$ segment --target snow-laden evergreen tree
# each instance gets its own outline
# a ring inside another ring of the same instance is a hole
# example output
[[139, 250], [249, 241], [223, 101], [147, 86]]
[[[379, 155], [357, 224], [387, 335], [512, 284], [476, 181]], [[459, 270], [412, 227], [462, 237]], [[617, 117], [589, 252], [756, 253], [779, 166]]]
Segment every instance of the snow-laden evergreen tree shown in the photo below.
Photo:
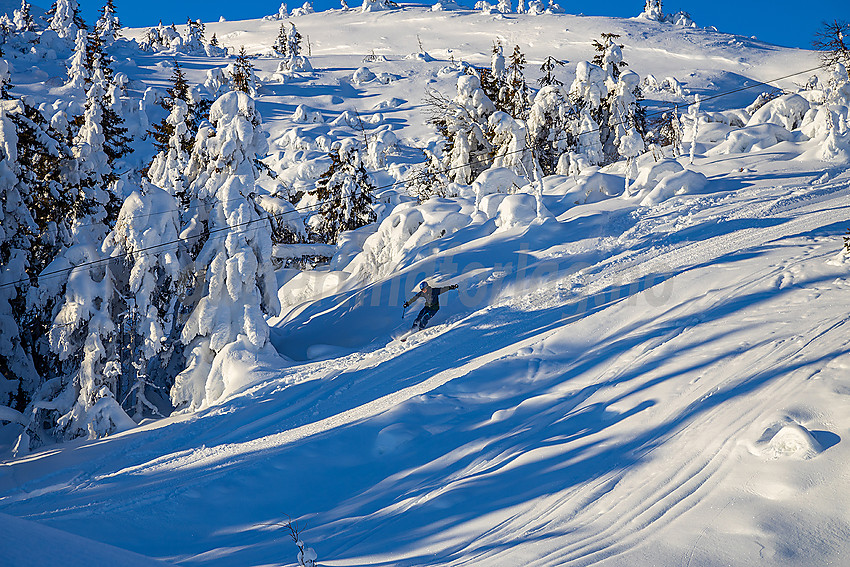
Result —
[[506, 14], [508, 13], [512, 13], [512, 0], [498, 0], [497, 9], [500, 13]]
[[31, 12], [31, 5], [26, 0], [22, 0], [20, 8], [14, 11], [13, 16], [13, 21], [15, 28], [18, 32], [31, 32], [36, 30], [36, 24]]
[[645, 150], [645, 143], [642, 135], [633, 127], [629, 127], [625, 134], [618, 138], [618, 149], [619, 155], [627, 160], [625, 174], [625, 190], [628, 191], [631, 180], [635, 178], [638, 172], [637, 163], [637, 159]]
[[174, 197], [159, 188], [147, 184], [129, 194], [123, 204], [114, 228], [104, 241], [103, 249], [106, 255], [113, 258], [115, 282], [124, 316], [121, 324], [125, 327], [122, 371], [115, 392], [123, 407], [137, 421], [148, 415], [163, 415], [158, 406], [151, 401], [152, 396], [168, 390], [173, 384], [173, 378], [160, 370], [168, 365], [168, 360], [160, 358], [165, 349], [167, 339], [173, 339], [176, 307], [183, 266], [181, 249], [172, 244], [179, 239], [180, 217]]
[[528, 134], [536, 157], [545, 175], [550, 175], [556, 173], [559, 160], [564, 153], [575, 148], [576, 142], [575, 135], [578, 125], [578, 111], [573, 105], [567, 93], [558, 85], [550, 85], [542, 87], [535, 97], [529, 113], [528, 122]]
[[[278, 38], [285, 42], [285, 46], [283, 50], [285, 53], [285, 58], [278, 67], [278, 72], [308, 72], [312, 70], [309, 60], [302, 53], [302, 43], [303, 37], [292, 22], [289, 22], [289, 28], [286, 32], [285, 38]], [[283, 29], [280, 33], [283, 34]]]
[[171, 108], [168, 116], [157, 126], [162, 136], [167, 138], [162, 141], [157, 140], [160, 151], [155, 157], [148, 169], [147, 175], [153, 184], [164, 189], [173, 196], [179, 199], [185, 208], [188, 204], [186, 170], [189, 160], [189, 155], [193, 138], [188, 124], [190, 113], [188, 104], [182, 100], [175, 98], [170, 103]]
[[[189, 167], [190, 191], [199, 201], [205, 201], [213, 206], [205, 224], [207, 237], [194, 263], [202, 271], [197, 282], [199, 300], [194, 305], [182, 331], [182, 341], [186, 346], [187, 368], [176, 377], [171, 393], [172, 404], [178, 408], [194, 410], [219, 398], [227, 389], [226, 376], [214, 370], [215, 356], [225, 350], [244, 350], [255, 354], [271, 348], [268, 344], [269, 329], [264, 317], [279, 312], [276, 281], [271, 262], [271, 227], [267, 218], [259, 213], [253, 197], [258, 174], [256, 159], [267, 152], [266, 136], [260, 127], [261, 119], [250, 96], [240, 91], [231, 91], [219, 98], [210, 109], [211, 127], [202, 128], [198, 134]], [[197, 225], [192, 229], [184, 228], [181, 237], [191, 236], [191, 230], [202, 230], [203, 220], [189, 219]]]
[[659, 142], [662, 147], [671, 146], [671, 157], [677, 157], [683, 154], [683, 132], [681, 122], [678, 116], [678, 107], [673, 110], [663, 113], [661, 123], [659, 130]]
[[20, 102], [3, 100], [0, 104], [0, 406], [12, 406], [22, 410], [23, 392], [32, 391], [37, 381], [35, 367], [23, 344], [22, 331], [19, 324], [27, 281], [23, 281], [29, 268], [29, 251], [32, 246], [32, 236], [36, 231], [36, 226], [27, 204], [26, 186], [19, 183], [18, 140], [15, 124], [8, 115], [21, 113], [23, 109]]
[[297, 17], [311, 14], [316, 12], [311, 2], [308, 0], [303, 3], [301, 7], [293, 9], [291, 13], [292, 17]]
[[628, 65], [623, 59], [622, 49], [623, 45], [616, 44], [614, 40], [620, 37], [618, 34], [606, 33], [601, 33], [601, 40], [594, 40], [593, 45], [597, 52], [592, 61], [592, 63], [602, 68], [605, 72], [609, 88], [617, 81], [622, 70], [621, 68]]
[[576, 75], [569, 92], [571, 97], [577, 106], [586, 109], [592, 113], [597, 113], [599, 109], [603, 107], [603, 101], [608, 97], [608, 89], [606, 85], [606, 75], [604, 70], [600, 67], [588, 62], [584, 61], [577, 64], [576, 71]]
[[525, 13], [526, 11], [525, 4], [525, 0], [518, 0], [516, 13], [521, 14]]
[[72, 148], [79, 164], [79, 194], [74, 204], [72, 234], [73, 243], [46, 269], [44, 279], [57, 270], [70, 270], [62, 295], [62, 300], [49, 333], [50, 349], [58, 356], [59, 385], [47, 381], [35, 395], [31, 421], [19, 444], [19, 450], [25, 449], [31, 443], [25, 439], [33, 435], [39, 409], [50, 409], [55, 419], [54, 437], [67, 439], [87, 435], [91, 437], [104, 436], [133, 425], [116, 400], [121, 372], [121, 346], [117, 321], [120, 312], [121, 296], [115, 285], [114, 265], [106, 260], [100, 246], [109, 230], [110, 210], [117, 210], [117, 199], [109, 189], [116, 176], [110, 164], [110, 152], [104, 124], [105, 90], [106, 81], [100, 67], [95, 63], [84, 116]]
[[530, 175], [534, 170], [532, 150], [528, 145], [529, 136], [524, 121], [515, 119], [506, 113], [498, 111], [490, 115], [488, 122], [488, 136], [494, 150], [493, 155], [492, 167], [500, 167], [510, 169], [518, 175]]
[[86, 26], [80, 15], [80, 9], [77, 0], [57, 0], [46, 14], [49, 23], [48, 27], [56, 32], [59, 37], [66, 39], [76, 39], [78, 30], [85, 30]]
[[286, 3], [281, 3], [281, 4], [278, 11], [277, 17], [281, 20], [288, 18], [289, 16], [288, 8]]
[[90, 70], [91, 66], [88, 59], [87, 40], [87, 33], [83, 30], [78, 30], [75, 40], [75, 48], [69, 61], [67, 70], [68, 80], [65, 84], [65, 90], [72, 94], [84, 94], [90, 83]]
[[183, 44], [181, 51], [191, 54], [206, 54], [205, 26], [201, 20], [192, 20], [190, 17], [187, 21]]
[[700, 95], [696, 93], [694, 103], [691, 107], [690, 117], [692, 125], [691, 136], [691, 141], [689, 155], [689, 164], [693, 165], [695, 157], [696, 146], [699, 134], [700, 112], [700, 106], [701, 102]]
[[569, 173], [577, 175], [586, 166], [598, 165], [603, 163], [605, 158], [602, 143], [600, 139], [600, 128], [598, 124], [591, 115], [588, 109], [585, 108], [580, 111], [580, 118], [578, 130], [576, 134], [576, 154], [575, 158], [571, 160]]
[[650, 20], [661, 22], [665, 21], [665, 16], [662, 7], [662, 0], [645, 0], [645, 4], [643, 12], [641, 13], [639, 17]]
[[272, 47], [273, 51], [278, 57], [287, 58], [289, 45], [287, 32], [285, 24], [281, 23], [278, 35]]
[[189, 198], [187, 194], [188, 182], [186, 173], [197, 127], [196, 106], [192, 103], [188, 84], [179, 64], [175, 63], [171, 79], [173, 84], [167, 91], [168, 96], [162, 98], [161, 106], [170, 113], [158, 124], [154, 125], [151, 131], [155, 146], [158, 151], [147, 171], [147, 176], [154, 185], [165, 190], [178, 199], [183, 208], [187, 207]]
[[442, 151], [442, 167], [450, 181], [465, 184], [471, 183], [478, 175], [489, 167], [492, 156], [492, 147], [487, 134], [489, 117], [497, 109], [481, 88], [480, 79], [475, 75], [464, 75], [458, 78], [456, 97], [450, 100], [441, 98], [435, 93], [429, 93], [429, 122], [434, 126], [445, 141]]
[[[92, 209], [90, 222], [108, 224], [114, 221], [120, 204], [112, 190], [112, 186], [118, 177], [114, 167], [117, 160], [126, 153], [127, 147], [126, 130], [121, 127], [119, 119], [109, 107], [105, 88], [108, 84], [97, 68], [92, 84], [87, 93], [87, 99], [79, 130], [74, 139], [73, 150], [79, 164], [81, 199], [80, 203], [96, 203], [104, 207], [102, 212], [98, 206]], [[84, 209], [89, 210], [89, 205], [82, 205]]]
[[256, 95], [258, 81], [256, 77], [254, 67], [243, 46], [238, 55], [234, 64], [229, 67], [230, 80], [233, 90], [240, 91], [252, 96]]
[[541, 15], [546, 12], [546, 8], [544, 4], [541, 0], [530, 0], [528, 7], [527, 13], [533, 15]]
[[9, 93], [9, 90], [11, 86], [11, 74], [8, 62], [4, 59], [0, 59], [0, 100], [9, 100], [11, 97]]
[[331, 164], [329, 168], [316, 182], [315, 196], [320, 204], [319, 213], [315, 215], [311, 228], [314, 240], [321, 242], [336, 243], [342, 232], [356, 229], [376, 221], [377, 217], [372, 207], [374, 188], [370, 181], [356, 143], [349, 139], [341, 143], [330, 152]]
[[[122, 409], [115, 398], [121, 375], [121, 346], [116, 320], [121, 302], [114, 281], [111, 262], [106, 262], [99, 246], [99, 239], [83, 235], [93, 224], [86, 227], [78, 226], [78, 242], [64, 253], [62, 259], [70, 271], [65, 285], [64, 302], [55, 319], [50, 334], [51, 349], [57, 354], [66, 372], [62, 377], [63, 390], [53, 401], [60, 415], [56, 422], [55, 437], [69, 439], [83, 436], [93, 438], [102, 437], [135, 425]], [[99, 215], [91, 214], [87, 217], [94, 220]]]
[[618, 150], [621, 146], [621, 138], [628, 135], [632, 140], [635, 135], [642, 136], [646, 133], [645, 110], [639, 105], [639, 101], [642, 97], [640, 89], [640, 79], [638, 75], [630, 70], [621, 73], [616, 84], [606, 100], [606, 104], [608, 108], [611, 146], [605, 149], [612, 162], [618, 157], [628, 157]]
[[563, 86], [563, 82], [559, 80], [555, 77], [555, 71], [557, 67], [566, 65], [563, 61], [556, 59], [549, 55], [544, 61], [540, 68], [542, 74], [538, 81], [538, 83], [541, 88], [554, 85]]
[[502, 109], [516, 119], [524, 119], [527, 115], [529, 104], [529, 90], [523, 74], [526, 62], [526, 58], [517, 45], [508, 60], [508, 65], [506, 71], [506, 80], [499, 97], [501, 102], [500, 109]]
[[120, 34], [121, 30], [121, 26], [120, 21], [116, 13], [115, 5], [113, 0], [107, 0], [100, 12], [100, 18], [96, 21], [94, 32], [98, 37], [104, 47], [110, 47]]

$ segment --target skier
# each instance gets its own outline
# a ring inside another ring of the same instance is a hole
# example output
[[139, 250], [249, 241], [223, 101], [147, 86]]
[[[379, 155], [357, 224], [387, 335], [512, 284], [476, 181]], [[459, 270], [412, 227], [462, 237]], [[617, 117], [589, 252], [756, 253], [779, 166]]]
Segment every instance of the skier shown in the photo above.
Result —
[[419, 313], [411, 328], [410, 333], [424, 329], [430, 319], [436, 314], [439, 309], [439, 303], [438, 296], [442, 293], [446, 291], [459, 288], [457, 284], [444, 287], [431, 287], [426, 280], [420, 283], [420, 291], [410, 299], [404, 303], [405, 309], [420, 297], [424, 298], [426, 304]]

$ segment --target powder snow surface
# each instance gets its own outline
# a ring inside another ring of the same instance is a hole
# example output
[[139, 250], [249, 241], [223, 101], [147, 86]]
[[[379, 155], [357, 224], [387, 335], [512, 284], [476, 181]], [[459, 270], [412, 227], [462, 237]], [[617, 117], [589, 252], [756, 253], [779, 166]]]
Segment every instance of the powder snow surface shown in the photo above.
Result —
[[[629, 194], [620, 163], [590, 178], [546, 178], [542, 205], [554, 216], [536, 216], [534, 191], [402, 206], [353, 240], [375, 258], [347, 255], [333, 270], [294, 277], [282, 292], [283, 315], [272, 321], [271, 340], [281, 357], [233, 362], [222, 401], [193, 414], [146, 422], [141, 427], [98, 441], [74, 441], [0, 463], [0, 556], [4, 565], [74, 565], [75, 557], [104, 557], [84, 564], [147, 565], [153, 563], [123, 550], [184, 566], [295, 565], [298, 550], [280, 524], [291, 518], [304, 528], [300, 537], [330, 566], [840, 565], [850, 556], [850, 267], [840, 252], [849, 223], [850, 176], [845, 163], [801, 159], [817, 153], [811, 142], [783, 134], [795, 125], [773, 118], [800, 111], [800, 100], [785, 99], [764, 111], [770, 121], [725, 142], [705, 127], [692, 167], [686, 156], [654, 166], [650, 157]], [[454, 93], [457, 74], [442, 72], [452, 58], [487, 65], [493, 39], [520, 44], [535, 68], [549, 52], [569, 61], [562, 78], [568, 85], [576, 63], [592, 56], [591, 41], [603, 31], [620, 33], [628, 66], [642, 76], [674, 77], [692, 94], [708, 95], [816, 65], [813, 53], [779, 48], [755, 40], [646, 21], [539, 15], [538, 18], [406, 9], [404, 12], [332, 12], [295, 18], [300, 33], [310, 37], [315, 73], [284, 84], [266, 84], [257, 104], [273, 145], [314, 110], [329, 123], [349, 109], [368, 119], [379, 111], [401, 141], [431, 137], [421, 114], [425, 85]], [[430, 327], [403, 343], [393, 339], [412, 323], [411, 311], [403, 322], [401, 304], [426, 276], [438, 285], [460, 284], [444, 296]], [[207, 25], [207, 34], [250, 53], [269, 50], [280, 23], [243, 21]], [[131, 79], [163, 87], [171, 73], [151, 54]], [[758, 89], [703, 103], [703, 111], [743, 108], [759, 94]], [[373, 50], [388, 61], [367, 64], [375, 79], [358, 69]], [[194, 77], [217, 60], [192, 57]], [[30, 563], [9, 552], [28, 541]], [[269, 74], [275, 59], [255, 60]], [[432, 60], [418, 54], [417, 33]]]

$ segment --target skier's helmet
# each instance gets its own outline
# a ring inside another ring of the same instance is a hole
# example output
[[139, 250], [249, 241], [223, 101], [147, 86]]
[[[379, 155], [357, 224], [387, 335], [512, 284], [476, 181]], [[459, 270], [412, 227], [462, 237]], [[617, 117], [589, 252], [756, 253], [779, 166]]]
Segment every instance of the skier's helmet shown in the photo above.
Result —
[[427, 281], [422, 281], [419, 286], [420, 290], [425, 290], [428, 286], [428, 285]]

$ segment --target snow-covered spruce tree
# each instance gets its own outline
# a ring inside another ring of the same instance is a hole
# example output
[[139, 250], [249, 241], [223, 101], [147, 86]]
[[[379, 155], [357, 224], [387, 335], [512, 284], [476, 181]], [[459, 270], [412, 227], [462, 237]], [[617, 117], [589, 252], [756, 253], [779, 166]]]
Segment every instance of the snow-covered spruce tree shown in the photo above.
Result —
[[[271, 263], [271, 229], [268, 219], [260, 215], [252, 199], [258, 174], [256, 158], [267, 151], [266, 135], [260, 128], [260, 117], [250, 96], [240, 91], [230, 91], [215, 101], [210, 110], [211, 129], [203, 128], [198, 134], [189, 169], [191, 181], [190, 192], [199, 199], [215, 199], [207, 222], [208, 236], [195, 261], [195, 266], [204, 268], [198, 283], [198, 298], [183, 328], [181, 341], [186, 345], [187, 368], [176, 377], [170, 397], [175, 408], [194, 410], [214, 401], [228, 390], [227, 375], [215, 370], [214, 363], [216, 356], [226, 350], [243, 350], [256, 354], [271, 348], [268, 343], [269, 329], [264, 316], [279, 312], [276, 282]], [[181, 236], [189, 234], [185, 228]]]
[[90, 70], [91, 66], [88, 61], [87, 38], [87, 33], [83, 30], [78, 30], [76, 37], [74, 50], [68, 64], [67, 74], [68, 79], [65, 85], [64, 90], [70, 94], [78, 96], [83, 95], [90, 84]]
[[475, 71], [480, 80], [481, 88], [490, 100], [494, 102], [499, 110], [508, 110], [499, 104], [499, 97], [506, 83], [506, 74], [505, 59], [503, 53], [503, 49], [500, 42], [494, 42], [492, 50], [491, 65], [489, 69], [483, 68], [476, 69]]
[[370, 181], [356, 144], [353, 140], [346, 140], [330, 152], [331, 166], [316, 182], [315, 196], [320, 203], [319, 211], [311, 225], [312, 239], [319, 242], [336, 243], [342, 232], [356, 229], [376, 221], [377, 217], [372, 208], [374, 188]]
[[[51, 128], [38, 109], [23, 103], [23, 111], [11, 117], [17, 129], [18, 143], [18, 179], [35, 225], [28, 251], [26, 273], [34, 283], [38, 274], [42, 273], [61, 251], [72, 243], [70, 226], [73, 219], [74, 204], [78, 196], [78, 182], [77, 165], [68, 146], [62, 140], [62, 136]], [[25, 348], [41, 376], [51, 376], [53, 361], [47, 345], [47, 333], [52, 321], [53, 308], [61, 290], [54, 291], [27, 286], [27, 304], [18, 306], [23, 310], [16, 313], [25, 332], [22, 336]], [[29, 395], [34, 391], [28, 388], [23, 394]]]
[[22, 112], [22, 106], [19, 101], [2, 100], [0, 104], [0, 406], [11, 406], [21, 411], [26, 404], [26, 391], [32, 391], [37, 382], [37, 376], [34, 365], [23, 344], [20, 322], [25, 291], [28, 282], [22, 281], [29, 267], [29, 251], [32, 245], [32, 236], [36, 231], [35, 223], [27, 206], [26, 186], [19, 183], [18, 142], [15, 125], [8, 115]]
[[579, 115], [566, 92], [558, 85], [551, 85], [542, 87], [535, 97], [530, 110], [527, 124], [530, 141], [534, 154], [546, 176], [556, 173], [559, 160], [564, 153], [575, 149], [576, 143], [575, 133], [578, 129], [579, 123]]
[[511, 0], [498, 0], [497, 10], [504, 14], [508, 13], [512, 13], [512, 4]]
[[0, 100], [8, 100], [12, 98], [9, 93], [9, 89], [11, 88], [11, 74], [8, 62], [4, 59], [0, 59]]
[[234, 90], [243, 92], [252, 96], [256, 94], [256, 90], [253, 79], [254, 75], [254, 67], [247, 55], [244, 46], [242, 46], [235, 62], [230, 71], [230, 81]]
[[[122, 302], [115, 287], [111, 262], [105, 262], [96, 239], [83, 236], [83, 231], [93, 227], [79, 227], [77, 243], [63, 254], [63, 260], [70, 271], [65, 287], [64, 302], [55, 319], [50, 332], [50, 347], [62, 363], [61, 390], [52, 400], [52, 409], [61, 414], [56, 421], [54, 436], [60, 439], [70, 439], [86, 435], [92, 438], [101, 437], [136, 425], [123, 411], [115, 398], [121, 374], [121, 346], [115, 321]], [[44, 394], [37, 392], [35, 399], [37, 406]], [[98, 218], [95, 213], [87, 218]]]
[[100, 40], [103, 46], [108, 47], [117, 39], [121, 32], [121, 26], [120, 21], [116, 13], [115, 5], [113, 0], [107, 0], [100, 12], [100, 18], [96, 21], [94, 32]]
[[126, 140], [106, 137], [115, 131], [116, 125], [110, 125], [109, 110], [106, 103], [105, 80], [100, 79], [93, 82], [87, 93], [87, 101], [78, 132], [74, 139], [73, 151], [79, 165], [81, 198], [79, 202], [76, 217], [89, 215], [78, 208], [88, 209], [86, 201], [93, 201], [103, 205], [105, 210], [96, 214], [91, 222], [110, 224], [114, 220], [120, 206], [117, 196], [111, 191], [113, 183], [118, 177], [114, 168], [115, 160], [122, 155], [126, 148]]
[[606, 74], [606, 79], [609, 83], [609, 89], [617, 81], [622, 70], [621, 68], [628, 65], [623, 59], [622, 48], [625, 46], [617, 44], [614, 40], [620, 37], [619, 34], [607, 33], [602, 33], [600, 40], [594, 40], [592, 43], [597, 52], [592, 61], [593, 64], [602, 68]]
[[661, 119], [661, 123], [658, 129], [659, 144], [663, 147], [670, 146], [672, 158], [678, 157], [684, 153], [683, 146], [683, 130], [681, 122], [678, 116], [678, 107], [670, 111], [663, 113]]
[[188, 84], [179, 64], [175, 63], [171, 79], [173, 84], [167, 91], [168, 96], [162, 98], [160, 104], [170, 113], [159, 123], [154, 125], [150, 132], [154, 140], [154, 145], [158, 152], [149, 166], [147, 172], [148, 177], [154, 185], [164, 189], [179, 200], [184, 211], [188, 206], [189, 197], [187, 193], [188, 183], [186, 172], [198, 122], [195, 105], [191, 101]]
[[533, 163], [534, 157], [528, 143], [529, 138], [525, 121], [515, 119], [506, 113], [497, 110], [489, 117], [487, 134], [494, 149], [492, 167], [500, 167], [510, 169], [519, 175], [529, 175], [535, 168]]
[[432, 91], [427, 94], [429, 121], [445, 140], [441, 166], [450, 181], [465, 184], [469, 184], [482, 172], [490, 167], [492, 158], [492, 147], [487, 134], [489, 117], [496, 111], [496, 107], [481, 88], [479, 77], [473, 75], [464, 75], [458, 78], [457, 87], [457, 94], [454, 99], [449, 100]]
[[639, 17], [650, 20], [661, 22], [665, 21], [665, 18], [662, 7], [662, 0], [645, 0], [645, 4], [643, 12], [641, 13]]
[[516, 46], [508, 60], [508, 65], [506, 71], [506, 80], [499, 97], [500, 107], [514, 118], [519, 119], [525, 119], [527, 115], [529, 104], [529, 98], [530, 92], [523, 74], [526, 62], [526, 58], [518, 46]]
[[137, 421], [146, 416], [163, 414], [150, 398], [155, 394], [160, 401], [173, 384], [173, 376], [161, 370], [168, 366], [168, 360], [161, 357], [164, 352], [170, 354], [170, 350], [165, 348], [166, 338], [173, 338], [175, 309], [178, 298], [178, 289], [183, 262], [182, 249], [167, 245], [178, 240], [180, 229], [179, 213], [174, 197], [161, 189], [147, 184], [129, 195], [123, 204], [114, 228], [104, 241], [103, 250], [116, 264], [114, 285], [119, 291], [118, 296], [122, 301], [120, 308], [124, 315], [121, 324], [125, 327], [122, 371], [115, 393], [124, 409]]
[[620, 150], [622, 144], [621, 139], [625, 136], [629, 136], [629, 153], [633, 153], [635, 145], [639, 145], [634, 140], [635, 135], [642, 137], [647, 133], [645, 110], [639, 104], [642, 94], [640, 88], [640, 77], [632, 71], [625, 71], [620, 74], [616, 84], [606, 100], [608, 110], [611, 139], [615, 147], [605, 149], [615, 161], [617, 154], [621, 157], [629, 157]]
[[22, 0], [20, 8], [14, 11], [13, 16], [13, 22], [15, 27], [18, 32], [31, 32], [36, 30], [36, 23], [31, 11], [31, 5], [26, 0]]
[[57, 0], [45, 16], [49, 22], [48, 27], [53, 30], [62, 38], [72, 40], [77, 37], [78, 30], [85, 30], [86, 26], [80, 15], [80, 9], [77, 0]]
[[600, 67], [588, 62], [584, 61], [577, 64], [576, 71], [576, 76], [570, 88], [570, 97], [573, 103], [580, 112], [577, 147], [578, 153], [584, 154], [588, 164], [595, 165], [603, 164], [602, 141], [608, 139], [608, 131], [609, 115], [604, 103], [608, 96], [605, 71]]
[[287, 30], [285, 24], [281, 23], [278, 35], [272, 47], [274, 52], [278, 57], [286, 59], [288, 54], [288, 46], [289, 46]]
[[201, 19], [195, 20], [188, 18], [187, 21], [182, 50], [183, 52], [191, 54], [201, 54], [206, 55], [205, 27]]
[[285, 59], [280, 64], [278, 68], [278, 72], [308, 72], [312, 70], [309, 60], [302, 53], [302, 43], [303, 37], [292, 22], [289, 22], [289, 27], [285, 37]]
[[[78, 150], [98, 161], [105, 157], [105, 167], [98, 164], [88, 169], [99, 172], [103, 179], [98, 179], [94, 184], [110, 187], [118, 178], [117, 169], [119, 161], [130, 152], [130, 139], [124, 125], [123, 110], [120, 98], [121, 89], [115, 82], [115, 77], [110, 65], [111, 59], [104, 53], [100, 39], [95, 33], [88, 34], [87, 53], [91, 85], [86, 94], [85, 114], [77, 121], [82, 127], [74, 144]], [[88, 140], [79, 138], [84, 128], [87, 136], [95, 135], [98, 139], [102, 136], [102, 141], [99, 146], [83, 149]], [[109, 202], [107, 207], [111, 224], [116, 217], [120, 203], [113, 198]], [[81, 162], [81, 172], [87, 167], [83, 162], [91, 158], [82, 158], [78, 155]]]
[[186, 102], [177, 98], [170, 100], [170, 113], [156, 127], [156, 145], [159, 151], [151, 163], [146, 174], [153, 184], [164, 189], [170, 194], [178, 199], [184, 209], [188, 206], [187, 183], [185, 172], [188, 165], [193, 138], [189, 125], [190, 110]]
[[561, 67], [565, 65], [563, 61], [556, 59], [549, 55], [544, 61], [540, 68], [542, 75], [538, 80], [538, 84], [541, 88], [554, 85], [559, 86], [563, 86], [563, 82], [559, 80], [555, 77], [555, 71], [559, 66]]
[[56, 423], [53, 434], [56, 438], [69, 439], [85, 435], [99, 437], [134, 425], [116, 401], [121, 373], [119, 329], [115, 322], [121, 310], [122, 297], [115, 285], [114, 263], [105, 261], [100, 246], [109, 230], [110, 210], [117, 210], [118, 203], [108, 184], [116, 176], [111, 167], [103, 120], [104, 116], [105, 80], [98, 66], [95, 70], [82, 123], [75, 139], [73, 151], [79, 163], [80, 183], [79, 195], [74, 205], [73, 243], [46, 269], [47, 279], [53, 268], [70, 270], [63, 294], [64, 300], [55, 317], [49, 335], [50, 349], [58, 358], [59, 385], [47, 381], [35, 395], [31, 407], [31, 421], [19, 444], [19, 450], [26, 449], [39, 421], [38, 410], [50, 410]]
[[103, 42], [97, 33], [93, 32], [87, 34], [86, 39], [86, 63], [90, 78], [90, 82], [98, 80], [109, 80], [113, 78], [114, 72], [111, 67], [112, 59], [104, 50]]

